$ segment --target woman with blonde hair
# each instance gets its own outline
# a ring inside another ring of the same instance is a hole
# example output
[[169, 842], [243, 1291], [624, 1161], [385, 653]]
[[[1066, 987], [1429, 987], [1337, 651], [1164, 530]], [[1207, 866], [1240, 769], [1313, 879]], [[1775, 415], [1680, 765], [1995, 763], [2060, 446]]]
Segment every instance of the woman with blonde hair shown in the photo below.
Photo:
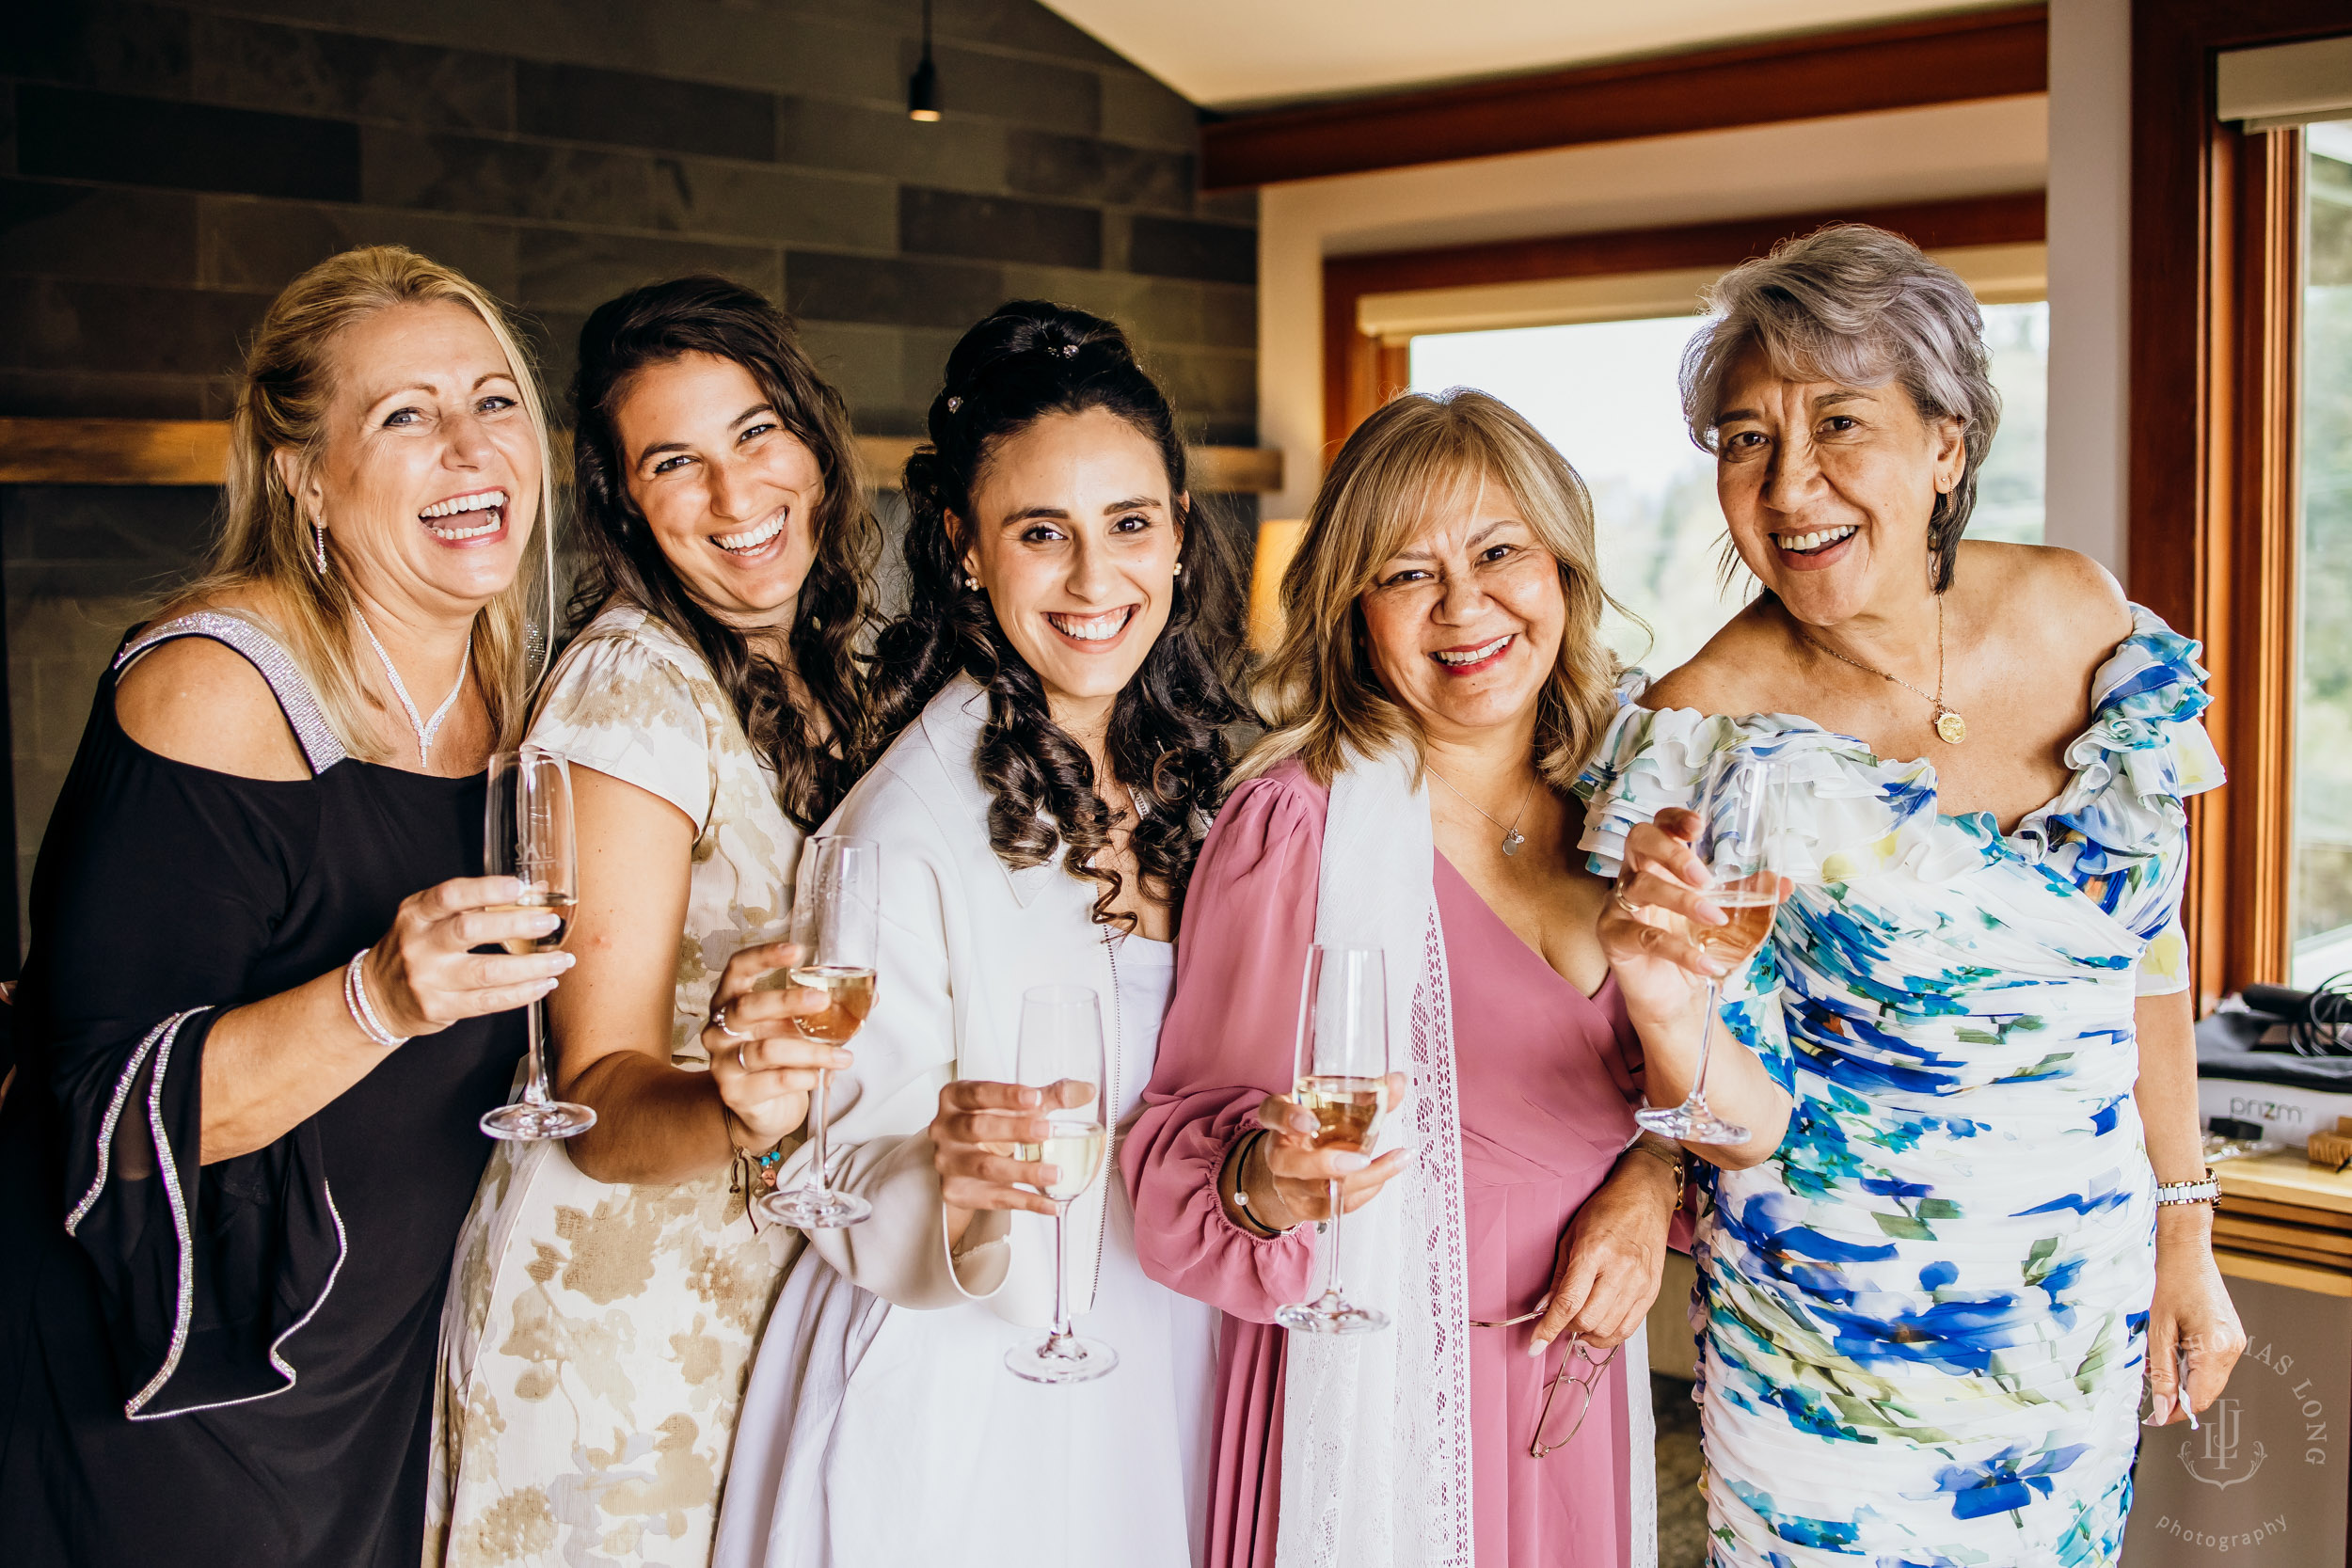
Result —
[[[1656, 1293], [1683, 1176], [1680, 1151], [1634, 1128], [1641, 1093], [1671, 1104], [1689, 1087], [1696, 1035], [1612, 977], [1594, 930], [1609, 885], [1579, 868], [1570, 785], [1613, 717], [1615, 662], [1597, 639], [1602, 608], [1589, 503], [1574, 471], [1517, 413], [1480, 392], [1398, 398], [1352, 435], [1322, 483], [1282, 591], [1286, 628], [1255, 694], [1267, 727], [1202, 849], [1157, 1070], [1123, 1154], [1145, 1272], [1225, 1311], [1208, 1560], [1214, 1566], [1540, 1562], [1591, 1568], [1656, 1560], [1644, 1318]], [[1312, 943], [1382, 950], [1393, 1068], [1390, 1102], [1412, 1147], [1371, 1154], [1313, 1148], [1314, 1117], [1291, 1098], [1302, 973]], [[1390, 1330], [1346, 1340], [1269, 1327], [1279, 1307], [1306, 1300], [1332, 1182], [1346, 1213], [1348, 1295], [1392, 1316]], [[1709, 1078], [1710, 1101], [1755, 1131], [1748, 1144], [1708, 1151], [1728, 1164], [1757, 1160], [1777, 1142], [1788, 1102], [1753, 1053], [1722, 1045]]]
[[126, 641], [105, 676], [39, 859], [19, 1030], [26, 1059], [0, 1126], [0, 1536], [21, 1561], [414, 1565], [420, 1551], [434, 1360], [450, 1252], [490, 1148], [475, 1123], [505, 1096], [521, 1043], [514, 1009], [551, 990], [571, 958], [473, 951], [546, 933], [552, 915], [492, 908], [518, 896], [513, 879], [480, 877], [486, 756], [519, 736], [532, 673], [528, 622], [550, 506], [548, 435], [532, 372], [500, 308], [460, 275], [396, 246], [331, 257], [288, 286], [259, 326], [239, 389], [221, 532], [205, 577]]

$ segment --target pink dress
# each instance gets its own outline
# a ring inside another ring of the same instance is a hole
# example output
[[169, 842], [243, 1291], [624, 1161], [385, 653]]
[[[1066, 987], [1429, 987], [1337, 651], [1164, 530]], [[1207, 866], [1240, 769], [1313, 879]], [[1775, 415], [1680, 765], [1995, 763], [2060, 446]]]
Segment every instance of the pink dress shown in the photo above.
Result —
[[[1135, 1205], [1138, 1256], [1148, 1275], [1226, 1313], [1220, 1334], [1206, 1568], [1272, 1568], [1277, 1536], [1285, 1332], [1270, 1324], [1276, 1307], [1307, 1298], [1314, 1275], [1313, 1231], [1259, 1240], [1229, 1221], [1216, 1194], [1220, 1164], [1264, 1095], [1290, 1089], [1300, 975], [1313, 932], [1327, 794], [1289, 763], [1234, 792], [1211, 832], [1186, 893], [1176, 986], [1142, 1114], [1122, 1142], [1121, 1164]], [[1531, 1309], [1550, 1286], [1556, 1247], [1579, 1207], [1607, 1176], [1634, 1132], [1639, 1050], [1613, 980], [1588, 999], [1519, 940], [1440, 855], [1433, 868], [1453, 990], [1466, 1203], [1470, 1316], [1499, 1321]], [[1630, 1454], [1622, 1357], [1613, 1360], [1576, 1439], [1539, 1462], [1528, 1450], [1548, 1379], [1560, 1369], [1561, 1346], [1538, 1362], [1526, 1355], [1532, 1325], [1472, 1331], [1471, 1407], [1475, 1547], [1480, 1563], [1623, 1568], [1631, 1553], [1630, 1465], [1653, 1459]]]

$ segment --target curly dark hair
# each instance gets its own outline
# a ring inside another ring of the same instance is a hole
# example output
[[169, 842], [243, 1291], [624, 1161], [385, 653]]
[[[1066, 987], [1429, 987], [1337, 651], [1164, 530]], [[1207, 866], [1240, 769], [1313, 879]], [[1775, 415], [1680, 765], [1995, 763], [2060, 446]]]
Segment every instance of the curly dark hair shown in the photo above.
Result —
[[1230, 690], [1238, 662], [1241, 622], [1234, 555], [1224, 531], [1195, 504], [1186, 507], [1186, 453], [1168, 403], [1115, 324], [1082, 311], [1040, 301], [1011, 301], [971, 329], [954, 348], [928, 419], [929, 440], [906, 463], [908, 610], [879, 635], [875, 663], [883, 730], [897, 734], [958, 673], [968, 674], [989, 693], [989, 711], [975, 766], [990, 796], [991, 846], [1009, 868], [1046, 863], [1060, 845], [1069, 875], [1103, 883], [1093, 918], [1109, 924], [1123, 880], [1119, 871], [1092, 864], [1118, 822], [1099, 793], [1089, 754], [1051, 719], [1043, 684], [1007, 639], [986, 596], [963, 587], [962, 561], [970, 545], [974, 493], [1000, 443], [1045, 417], [1104, 410], [1129, 422], [1160, 450], [1183, 532], [1173, 602], [1164, 629], [1111, 710], [1105, 759], [1138, 808], [1128, 840], [1147, 892], [1176, 912], [1231, 760], [1221, 727], [1242, 717]]
[[[575, 467], [580, 519], [590, 556], [570, 600], [567, 629], [574, 635], [615, 596], [635, 604], [683, 636], [703, 654], [754, 747], [773, 763], [784, 812], [805, 830], [818, 825], [853, 784], [873, 738], [872, 713], [855, 647], [873, 616], [866, 596], [882, 536], [869, 506], [844, 400], [818, 372], [798, 341], [792, 320], [762, 294], [717, 276], [691, 276], [643, 287], [598, 306], [583, 325], [573, 393]], [[634, 373], [695, 352], [733, 361], [750, 373], [787, 429], [815, 454], [825, 483], [813, 516], [815, 557], [800, 591], [787, 640], [791, 669], [696, 602], [669, 563], [628, 491], [613, 413]], [[806, 705], [793, 700], [796, 678]]]

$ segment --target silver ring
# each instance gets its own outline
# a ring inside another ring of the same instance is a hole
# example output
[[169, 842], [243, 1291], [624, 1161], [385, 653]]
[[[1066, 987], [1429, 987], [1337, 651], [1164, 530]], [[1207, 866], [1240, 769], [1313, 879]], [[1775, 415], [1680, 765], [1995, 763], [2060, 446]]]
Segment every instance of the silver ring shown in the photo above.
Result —
[[[747, 1041], [754, 1037], [748, 1034], [739, 1032], [730, 1027], [726, 1018], [727, 1008], [723, 1006], [710, 1015], [710, 1024], [729, 1038], [739, 1041]], [[739, 1064], [740, 1059], [739, 1045]]]

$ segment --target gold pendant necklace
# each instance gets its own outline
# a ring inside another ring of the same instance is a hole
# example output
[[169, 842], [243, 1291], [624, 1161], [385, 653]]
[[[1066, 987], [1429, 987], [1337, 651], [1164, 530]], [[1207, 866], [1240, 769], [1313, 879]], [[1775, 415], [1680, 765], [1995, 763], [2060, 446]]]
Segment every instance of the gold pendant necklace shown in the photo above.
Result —
[[1945, 664], [1944, 619], [1942, 599], [1937, 595], [1938, 643], [1938, 686], [1932, 695], [1887, 672], [1861, 662], [1838, 652], [1800, 627], [1800, 637], [1831, 657], [1912, 691], [1931, 703], [1933, 708], [1932, 728], [1946, 744], [1957, 746], [1965, 741], [1967, 732], [1965, 721], [1960, 714], [1944, 704]]
[[1425, 769], [1451, 792], [1495, 826], [1502, 828], [1504, 835], [1501, 842], [1501, 852], [1507, 857], [1515, 856], [1525, 841], [1518, 827], [1534, 791], [1535, 781], [1531, 782], [1512, 823], [1506, 826], [1424, 763]]

